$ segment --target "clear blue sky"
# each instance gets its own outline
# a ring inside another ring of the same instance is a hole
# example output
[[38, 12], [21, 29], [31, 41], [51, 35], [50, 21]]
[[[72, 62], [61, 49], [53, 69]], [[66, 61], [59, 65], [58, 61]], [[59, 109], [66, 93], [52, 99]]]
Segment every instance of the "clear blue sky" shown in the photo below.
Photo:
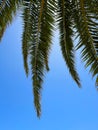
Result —
[[12, 25], [8, 27], [0, 44], [0, 130], [98, 130], [98, 93], [95, 88], [95, 83], [88, 71], [84, 69], [84, 68], [82, 63], [78, 56], [77, 60], [77, 68], [79, 72], [83, 88], [79, 89], [70, 76], [65, 64], [61, 55], [58, 38], [58, 34], [56, 31], [53, 40], [54, 44], [51, 52], [50, 59], [49, 64], [50, 62], [50, 72], [46, 75], [43, 86], [42, 95], [42, 115], [39, 120], [36, 116], [35, 109], [33, 104], [33, 100], [32, 87], [31, 77], [27, 78], [26, 77], [23, 66], [22, 53], [21, 45], [22, 23], [20, 17], [14, 20]]

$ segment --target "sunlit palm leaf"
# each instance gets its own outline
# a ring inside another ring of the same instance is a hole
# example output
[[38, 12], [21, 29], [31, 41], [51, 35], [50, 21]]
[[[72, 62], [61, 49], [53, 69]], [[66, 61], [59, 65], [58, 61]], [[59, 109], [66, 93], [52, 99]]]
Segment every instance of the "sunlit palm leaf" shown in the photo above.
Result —
[[[48, 63], [48, 58], [49, 52], [51, 45], [51, 39], [53, 27], [53, 10], [55, 9], [54, 6], [54, 1], [50, 0], [51, 1], [45, 0], [41, 0], [43, 1], [31, 1], [31, 7], [29, 8], [25, 6], [25, 10], [24, 19], [25, 23], [23, 37], [23, 48], [24, 62], [26, 70], [26, 71], [28, 70], [27, 63], [27, 57], [29, 53], [31, 58], [32, 75], [33, 85], [34, 99], [34, 103], [37, 111], [37, 115], [40, 116], [41, 109], [40, 105], [41, 91], [42, 85], [45, 69], [49, 70]], [[26, 11], [29, 10], [28, 13], [28, 15]], [[29, 2], [25, 4], [30, 4]]]
[[29, 44], [31, 43], [29, 43], [31, 40], [32, 26], [32, 17], [31, 13], [32, 15], [33, 5], [33, 1], [31, 0], [30, 2], [24, 1], [23, 4], [24, 5], [22, 17], [23, 17], [24, 24], [23, 22], [24, 26], [24, 29], [22, 39], [22, 48], [23, 54], [24, 66], [27, 77], [28, 75], [29, 67], [28, 66], [28, 62], [29, 48]]
[[98, 10], [96, 11], [97, 8], [95, 6], [95, 9], [91, 9], [92, 2], [94, 4], [92, 1], [89, 1], [81, 0], [77, 2], [76, 1], [76, 5], [73, 5], [76, 7], [74, 11], [74, 17], [76, 25], [78, 36], [80, 37], [80, 41], [77, 46], [77, 48], [79, 48], [83, 47], [82, 52], [81, 50], [82, 54], [82, 57], [85, 62], [86, 62], [86, 67], [90, 66], [91, 67], [90, 70], [91, 71], [93, 76], [96, 76], [94, 75], [98, 74], [98, 44], [97, 46], [98, 42], [98, 16], [96, 15], [98, 12]]
[[[76, 29], [76, 35], [79, 39], [79, 43], [77, 45], [77, 49], [81, 48], [82, 58], [84, 62], [85, 60], [86, 65], [85, 66], [90, 68], [90, 72], [92, 73], [92, 76], [94, 76], [98, 75], [98, 0], [1, 0], [0, 3], [0, 39], [1, 39], [6, 28], [12, 21], [17, 11], [22, 2], [22, 8], [23, 26], [24, 28], [22, 38], [22, 49], [24, 62], [24, 66], [27, 76], [28, 74], [29, 67], [28, 62], [28, 57], [30, 57], [30, 61], [32, 77], [33, 84], [34, 102], [38, 117], [41, 113], [41, 107], [40, 102], [42, 85], [45, 71], [50, 69], [49, 68], [48, 62], [51, 45], [52, 32], [54, 27], [55, 22], [54, 18], [56, 18], [55, 15], [57, 15], [57, 22], [59, 26], [60, 34], [60, 43], [61, 49], [64, 59], [66, 62], [68, 68], [73, 78], [80, 87], [80, 80], [76, 71], [75, 64], [74, 50], [73, 35]], [[96, 85], [98, 85], [98, 76], [97, 76], [96, 81]], [[56, 5], [58, 9], [56, 11]]]
[[7, 26], [8, 25], [12, 22], [13, 18], [14, 17], [19, 6], [22, 1], [23, 0], [1, 0], [0, 3], [0, 39], [1, 39], [5, 30]]
[[60, 42], [62, 53], [68, 67], [71, 74], [73, 78], [76, 82], [78, 85], [79, 87], [80, 85], [80, 81], [77, 73], [75, 68], [74, 61], [74, 48], [72, 38], [73, 35], [72, 26], [73, 25], [72, 20], [71, 4], [71, 2], [69, 1], [59, 0], [58, 7], [59, 8], [58, 13], [59, 17], [58, 15], [58, 22], [60, 30]]

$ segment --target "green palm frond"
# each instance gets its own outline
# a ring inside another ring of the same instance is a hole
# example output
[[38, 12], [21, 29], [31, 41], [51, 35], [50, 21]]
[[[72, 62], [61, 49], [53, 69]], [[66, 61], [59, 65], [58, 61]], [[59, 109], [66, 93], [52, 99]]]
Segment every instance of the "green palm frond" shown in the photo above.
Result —
[[72, 19], [71, 4], [71, 2], [70, 1], [60, 0], [59, 0], [58, 7], [59, 8], [58, 13], [58, 21], [60, 32], [60, 42], [62, 53], [68, 67], [71, 74], [73, 78], [76, 82], [79, 85], [77, 86], [81, 86], [80, 83], [80, 81], [77, 73], [75, 68], [74, 61], [75, 63], [74, 56], [74, 48], [72, 39], [73, 35], [72, 25], [73, 27]]
[[35, 11], [33, 15], [34, 15], [34, 19], [33, 17], [34, 23], [32, 35], [32, 40], [34, 41], [30, 43], [32, 43], [31, 46], [31, 59], [32, 73], [33, 85], [34, 101], [35, 107], [37, 111], [37, 116], [39, 117], [41, 112], [40, 101], [41, 95], [41, 91], [43, 79], [44, 73], [44, 60], [41, 46], [40, 41], [40, 33], [42, 18], [42, 14], [44, 6], [44, 1], [42, 0], [43, 1], [39, 1], [36, 3], [35, 1], [34, 5], [35, 3], [35, 8], [37, 11], [35, 15]]
[[24, 29], [22, 39], [22, 44], [23, 58], [25, 71], [27, 76], [28, 76], [29, 67], [28, 66], [28, 62], [29, 48], [29, 44], [31, 43], [29, 43], [31, 40], [32, 26], [32, 14], [31, 16], [32, 12], [33, 9], [32, 8], [33, 1], [31, 0], [30, 2], [24, 1], [23, 4], [24, 5], [22, 17], [23, 17], [24, 24], [23, 22], [24, 26]]
[[54, 15], [56, 5], [55, 2], [56, 1], [50, 0], [48, 4], [48, 0], [45, 0], [45, 2], [42, 18], [41, 28], [41, 32], [40, 35], [41, 33], [40, 38], [40, 43], [43, 49], [44, 62], [47, 72], [49, 69], [48, 61], [49, 57], [48, 59], [49, 55], [49, 54], [51, 47], [51, 41], [52, 35], [52, 31], [54, 27], [54, 21], [55, 13]]
[[[23, 25], [22, 46], [23, 57], [24, 63], [24, 67], [27, 75], [28, 75], [29, 69], [28, 61], [30, 61], [33, 88], [34, 98], [34, 102], [37, 113], [38, 118], [39, 117], [41, 113], [41, 102], [40, 104], [42, 85], [43, 81], [45, 73], [45, 72], [49, 70], [48, 59], [49, 61], [49, 55], [52, 43], [51, 41], [52, 37], [52, 32], [54, 28], [55, 22], [56, 21], [57, 21], [60, 33], [60, 43], [62, 54], [70, 73], [75, 81], [78, 85], [79, 87], [81, 86], [79, 77], [77, 73], [75, 65], [74, 46], [76, 45], [73, 40], [74, 35], [79, 38], [79, 41], [77, 45], [77, 50], [81, 48], [81, 55], [86, 67], [89, 67], [93, 77], [96, 76], [96, 86], [98, 86], [98, 0], [1, 0], [0, 3], [0, 39], [1, 39], [6, 28], [12, 21], [16, 13], [21, 5], [22, 11]], [[30, 60], [27, 59], [30, 58]], [[54, 16], [56, 15], [57, 17]]]
[[[54, 19], [53, 18], [53, 10], [55, 10], [55, 5], [54, 7], [55, 2], [51, 0], [50, 1], [46, 0], [43, 0], [39, 1], [31, 1], [27, 3], [25, 2], [26, 6], [25, 4], [23, 17], [24, 19], [24, 23], [23, 42], [23, 48], [24, 64], [26, 72], [27, 72], [28, 68], [27, 58], [29, 54], [31, 58], [31, 64], [33, 85], [34, 99], [34, 103], [37, 111], [37, 115], [40, 116], [41, 109], [40, 105], [41, 91], [44, 75], [45, 70], [49, 70], [48, 61], [49, 49], [50, 51], [51, 45], [51, 41], [53, 26]], [[29, 5], [27, 4], [30, 4], [30, 7], [28, 8]]]
[[79, 0], [81, 1], [76, 2], [76, 5], [73, 5], [76, 7], [74, 11], [75, 12], [74, 15], [75, 22], [76, 26], [75, 27], [77, 28], [77, 32], [80, 39], [80, 41], [77, 46], [77, 49], [81, 48], [82, 46], [83, 48], [81, 52], [82, 52], [82, 57], [83, 59], [86, 63], [86, 67], [90, 66], [91, 67], [90, 69], [90, 73], [91, 71], [93, 76], [95, 76], [97, 73], [98, 75], [98, 44], [97, 46], [98, 42], [98, 18], [97, 14], [96, 16], [93, 9], [93, 12], [90, 5], [93, 3], [88, 1], [83, 0]]
[[22, 1], [23, 0], [1, 0], [0, 3], [0, 39], [1, 39], [6, 28], [12, 21], [14, 16], [15, 16], [17, 10], [19, 6]]

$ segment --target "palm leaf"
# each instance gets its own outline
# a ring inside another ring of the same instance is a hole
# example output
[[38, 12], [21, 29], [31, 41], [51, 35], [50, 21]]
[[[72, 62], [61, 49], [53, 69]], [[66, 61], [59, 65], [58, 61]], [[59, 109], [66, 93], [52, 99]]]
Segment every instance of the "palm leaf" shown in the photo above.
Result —
[[31, 39], [32, 27], [32, 14], [31, 16], [32, 12], [32, 9], [33, 5], [32, 7], [33, 1], [31, 0], [30, 2], [24, 1], [23, 4], [24, 5], [22, 17], [23, 17], [24, 24], [23, 22], [24, 26], [24, 29], [22, 39], [22, 44], [23, 58], [25, 71], [27, 76], [28, 76], [28, 70], [29, 72], [28, 64], [29, 46], [30, 43], [29, 43]]
[[[43, 80], [45, 69], [49, 70], [48, 63], [48, 59], [49, 51], [51, 47], [51, 39], [53, 27], [53, 14], [54, 5], [54, 1], [50, 0], [51, 1], [45, 0], [41, 0], [43, 1], [30, 1], [31, 3], [31, 5], [28, 15], [25, 11], [25, 14], [23, 14], [24, 20], [25, 21], [23, 37], [23, 48], [24, 62], [26, 70], [27, 70], [27, 57], [30, 53], [31, 61], [32, 76], [33, 84], [34, 102], [36, 110], [37, 110], [37, 115], [39, 118], [41, 111], [40, 100], [41, 96], [41, 92]], [[25, 9], [24, 11], [28, 10], [28, 4], [26, 7], [25, 5]], [[27, 3], [29, 4], [29, 2]]]
[[80, 81], [77, 73], [75, 68], [74, 61], [75, 63], [74, 56], [74, 48], [72, 38], [73, 37], [72, 24], [71, 4], [70, 1], [59, 0], [58, 5], [59, 10], [58, 11], [58, 21], [60, 32], [60, 42], [62, 53], [68, 67], [71, 74], [73, 78], [76, 82], [78, 85], [79, 87], [80, 85]]
[[1, 39], [5, 30], [8, 25], [12, 22], [13, 18], [15, 15], [20, 4], [21, 4], [22, 0], [1, 0], [0, 3], [0, 39]]
[[60, 44], [62, 53], [65, 61], [70, 73], [75, 81], [78, 85], [80, 88], [80, 80], [76, 70], [75, 63], [74, 48], [73, 35], [76, 29], [76, 35], [79, 39], [79, 41], [77, 45], [77, 49], [81, 49], [82, 58], [85, 63], [85, 66], [90, 68], [90, 72], [91, 72], [93, 77], [97, 75], [96, 80], [96, 87], [98, 84], [98, 0], [1, 0], [0, 3], [0, 39], [1, 39], [6, 28], [12, 21], [16, 13], [20, 6], [22, 7], [23, 26], [24, 28], [22, 38], [22, 50], [23, 54], [24, 66], [27, 76], [28, 74], [29, 68], [28, 61], [28, 57], [30, 57], [31, 72], [33, 85], [34, 101], [35, 107], [37, 112], [37, 116], [40, 117], [41, 111], [41, 93], [43, 80], [46, 70], [49, 70], [48, 59], [49, 59], [49, 55], [52, 43], [51, 41], [52, 37], [52, 32], [54, 28], [55, 20], [55, 14], [57, 14], [57, 22], [59, 27], [60, 35]]
[[94, 75], [98, 74], [98, 44], [97, 46], [98, 42], [98, 16], [94, 14], [98, 13], [98, 12], [94, 13], [94, 12], [97, 8], [92, 11], [91, 7], [92, 3], [91, 1], [79, 0], [81, 1], [79, 1], [75, 3], [74, 2], [74, 7], [76, 7], [73, 14], [74, 15], [74, 19], [76, 26], [75, 24], [75, 28], [77, 28], [77, 32], [80, 39], [79, 44], [78, 42], [77, 49], [78, 49], [82, 47], [83, 48], [82, 51], [81, 50], [83, 60], [86, 62], [86, 67], [90, 66], [90, 72], [92, 72], [92, 76], [96, 76]]

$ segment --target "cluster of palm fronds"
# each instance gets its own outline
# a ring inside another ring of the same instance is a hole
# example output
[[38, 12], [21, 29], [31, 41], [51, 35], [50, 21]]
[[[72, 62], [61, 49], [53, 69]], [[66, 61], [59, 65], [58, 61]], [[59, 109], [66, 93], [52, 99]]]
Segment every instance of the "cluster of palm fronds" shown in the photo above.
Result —
[[60, 44], [62, 53], [67, 66], [73, 78], [79, 86], [81, 86], [79, 77], [76, 70], [75, 66], [74, 53], [75, 52], [74, 47], [75, 45], [73, 41], [73, 35], [79, 38], [79, 41], [76, 47], [77, 49], [81, 48], [82, 50], [81, 52], [83, 61], [85, 61], [85, 65], [86, 67], [90, 66], [90, 71], [92, 74], [92, 76], [96, 76], [96, 84], [98, 84], [98, 80], [97, 76], [98, 72], [98, 0], [1, 0], [0, 3], [0, 39], [1, 39], [5, 30], [9, 23], [11, 23], [14, 16], [19, 8], [20, 7], [22, 11], [22, 16], [24, 24], [24, 29], [22, 39], [22, 47], [24, 63], [24, 67], [27, 75], [29, 70], [28, 63], [28, 56], [30, 57], [30, 61], [32, 76], [33, 85], [34, 99], [34, 103], [37, 111], [37, 115], [40, 116], [41, 109], [40, 106], [40, 96], [42, 85], [44, 75], [45, 71], [49, 71], [48, 61], [49, 53], [51, 46], [52, 33], [54, 28], [55, 22], [57, 22], [59, 28], [60, 34]]

